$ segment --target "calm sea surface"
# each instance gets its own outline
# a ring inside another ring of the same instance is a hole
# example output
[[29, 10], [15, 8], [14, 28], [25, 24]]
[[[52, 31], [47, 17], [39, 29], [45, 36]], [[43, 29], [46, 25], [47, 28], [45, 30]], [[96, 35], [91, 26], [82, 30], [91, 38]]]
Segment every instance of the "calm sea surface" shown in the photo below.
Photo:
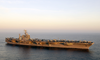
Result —
[[90, 34], [83, 33], [85, 34], [78, 34], [80, 33], [76, 34], [76, 33], [74, 34], [70, 33], [72, 34], [68, 33], [64, 34], [58, 33], [60, 34], [54, 33], [56, 34], [52, 33], [43, 33], [45, 34], [41, 33], [40, 34], [38, 33], [29, 33], [31, 37], [32, 38], [47, 39], [64, 39], [69, 40], [67, 39], [72, 40], [86, 40], [94, 42], [94, 46], [93, 44], [89, 49], [90, 50], [86, 50], [72, 49], [65, 49], [51, 48], [35, 47], [26, 46], [22, 46], [10, 45], [6, 44], [5, 39], [5, 37], [13, 37], [17, 38], [18, 37], [18, 33], [0, 33], [0, 60], [100, 60], [100, 34], [96, 34], [90, 33], [92, 34], [88, 33]]

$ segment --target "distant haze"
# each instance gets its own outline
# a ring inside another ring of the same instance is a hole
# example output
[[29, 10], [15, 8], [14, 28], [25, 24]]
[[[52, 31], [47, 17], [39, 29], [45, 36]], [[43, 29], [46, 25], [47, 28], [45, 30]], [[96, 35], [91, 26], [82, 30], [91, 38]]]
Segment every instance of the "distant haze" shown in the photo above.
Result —
[[0, 0], [0, 32], [23, 32], [24, 29], [29, 30], [27, 31], [32, 32], [49, 33], [55, 33], [53, 32], [58, 33], [100, 33], [100, 0]]

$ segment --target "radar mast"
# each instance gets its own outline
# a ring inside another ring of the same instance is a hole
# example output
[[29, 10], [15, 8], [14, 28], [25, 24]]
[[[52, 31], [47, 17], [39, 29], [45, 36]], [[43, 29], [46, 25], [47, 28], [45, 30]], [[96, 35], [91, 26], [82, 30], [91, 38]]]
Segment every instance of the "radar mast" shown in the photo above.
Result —
[[27, 30], [23, 30], [25, 31], [25, 36], [27, 34]]

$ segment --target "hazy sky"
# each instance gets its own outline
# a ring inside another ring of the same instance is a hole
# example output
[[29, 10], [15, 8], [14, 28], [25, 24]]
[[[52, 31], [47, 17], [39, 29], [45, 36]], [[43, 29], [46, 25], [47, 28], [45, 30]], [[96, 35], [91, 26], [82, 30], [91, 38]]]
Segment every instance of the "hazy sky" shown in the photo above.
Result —
[[25, 29], [29, 31], [38, 32], [93, 32], [100, 33], [100, 0], [0, 0], [0, 31], [2, 32], [19, 31], [23, 31]]

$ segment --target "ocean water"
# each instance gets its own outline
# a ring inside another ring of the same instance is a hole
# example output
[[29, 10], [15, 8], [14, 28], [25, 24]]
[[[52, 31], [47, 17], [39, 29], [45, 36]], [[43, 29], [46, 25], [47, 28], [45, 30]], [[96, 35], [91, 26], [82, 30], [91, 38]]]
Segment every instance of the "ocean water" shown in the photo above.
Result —
[[31, 37], [32, 38], [47, 39], [64, 39], [69, 40], [67, 39], [72, 40], [85, 40], [94, 42], [94, 46], [93, 44], [89, 49], [89, 50], [72, 49], [64, 49], [52, 48], [36, 47], [26, 46], [10, 45], [6, 44], [5, 39], [5, 37], [13, 37], [17, 38], [18, 37], [18, 33], [0, 33], [0, 60], [100, 60], [100, 34], [94, 33], [29, 33]]

